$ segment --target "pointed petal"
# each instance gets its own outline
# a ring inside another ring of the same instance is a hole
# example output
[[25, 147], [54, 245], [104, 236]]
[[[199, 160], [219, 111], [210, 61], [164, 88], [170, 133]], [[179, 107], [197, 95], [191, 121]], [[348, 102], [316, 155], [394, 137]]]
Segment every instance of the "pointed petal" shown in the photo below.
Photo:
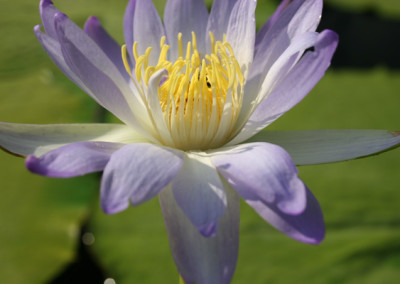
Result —
[[210, 238], [203, 237], [187, 218], [184, 213], [176, 203], [172, 190], [168, 188], [164, 190], [160, 193], [160, 202], [163, 215], [167, 230], [171, 250], [175, 262], [179, 272], [186, 284], [227, 284], [231, 281], [235, 268], [238, 255], [239, 237], [239, 209], [240, 205], [238, 196], [228, 184], [224, 181], [224, 185], [227, 198], [227, 208], [224, 215], [220, 218], [218, 231], [214, 237]]
[[306, 208], [300, 215], [292, 215], [284, 213], [276, 207], [265, 203], [255, 196], [253, 196], [248, 192], [241, 197], [265, 220], [281, 232], [294, 239], [305, 243], [316, 244], [320, 243], [323, 239], [325, 235], [325, 227], [322, 212], [317, 200], [307, 188], [306, 191]]
[[[140, 109], [140, 102], [135, 101], [136, 97], [123, 77], [114, 64], [97, 44], [84, 32], [77, 26], [64, 14], [58, 13], [55, 18], [55, 23], [58, 37], [65, 60], [70, 67], [91, 91], [95, 96], [97, 102], [110, 111], [124, 122], [140, 130], [141, 126], [136, 118], [145, 118], [141, 120], [146, 121], [147, 115], [144, 111]], [[136, 117], [132, 114], [135, 113]]]
[[34, 32], [40, 43], [46, 52], [61, 71], [72, 81], [84, 91], [89, 94], [92, 98], [96, 98], [75, 73], [74, 73], [65, 61], [64, 57], [62, 53], [60, 44], [57, 40], [44, 33], [40, 30], [41, 26], [38, 25], [34, 27]]
[[204, 157], [193, 153], [189, 153], [185, 156], [184, 165], [179, 173], [173, 181], [172, 188], [176, 201], [187, 217], [197, 228], [201, 234], [207, 237], [215, 235], [219, 218], [224, 214], [226, 206], [226, 198], [222, 183], [216, 170], [208, 157]]
[[272, 26], [273, 26], [282, 13], [293, 0], [282, 0], [282, 1], [274, 13], [263, 25], [259, 30], [256, 35], [255, 46], [255, 53], [257, 53], [258, 48], [264, 37]]
[[119, 44], [112, 38], [102, 26], [99, 20], [95, 17], [89, 17], [84, 26], [84, 30], [98, 45], [109, 58], [113, 62], [127, 82], [131, 79], [125, 68], [122, 59], [121, 52], [121, 48]]
[[163, 26], [159, 15], [152, 1], [144, 0], [136, 0], [134, 19], [133, 27], [134, 33], [134, 41], [138, 42], [138, 47], [137, 47], [139, 55], [143, 55], [148, 47], [152, 47], [152, 51], [150, 55], [149, 64], [151, 66], [156, 66], [160, 52], [160, 43], [161, 37], [165, 35], [164, 27]]
[[230, 148], [230, 149], [219, 151], [211, 156], [211, 160], [217, 168], [219, 172], [238, 193], [244, 196], [249, 192], [268, 205], [272, 206], [287, 214], [295, 215], [304, 211], [306, 205], [305, 203], [306, 191], [305, 186], [297, 175], [298, 172], [291, 158], [287, 152], [278, 146], [267, 143], [249, 143]]
[[264, 78], [266, 73], [277, 59], [290, 44], [292, 39], [298, 35], [307, 32], [314, 32], [318, 25], [321, 17], [322, 9], [322, 0], [297, 0], [299, 1], [294, 1], [284, 9], [282, 13], [278, 18], [273, 26], [268, 30], [263, 39], [259, 41], [257, 48], [257, 53], [254, 59], [254, 63], [252, 66], [250, 77], [257, 77]]
[[188, 41], [192, 41], [192, 32], [195, 33], [197, 40], [197, 47], [199, 52], [205, 54], [206, 50], [205, 40], [206, 38], [206, 30], [208, 18], [208, 12], [203, 0], [195, 0], [191, 1], [183, 0], [168, 0], [164, 12], [164, 23], [169, 45], [171, 46], [170, 52], [170, 60], [174, 61], [179, 57], [178, 50], [178, 40], [177, 42], [178, 33], [182, 33], [182, 45], [184, 49], [186, 48]]
[[400, 132], [391, 132], [383, 130], [307, 130], [303, 131], [264, 131], [251, 138], [252, 141], [264, 141], [279, 145], [288, 151], [297, 165], [305, 165], [327, 163], [348, 160], [375, 154], [387, 150], [391, 148], [400, 146]]
[[39, 6], [40, 17], [41, 17], [43, 24], [45, 30], [48, 36], [55, 39], [57, 38], [57, 35], [54, 24], [54, 18], [55, 14], [61, 12], [56, 8], [55, 8], [52, 1], [50, 0], [41, 0]]
[[[212, 7], [208, 21], [207, 28], [207, 34], [211, 31], [215, 35], [215, 40], [219, 41], [223, 41], [223, 35], [227, 32], [229, 21], [233, 8], [237, 2], [237, 0], [215, 0]], [[209, 46], [210, 40], [207, 35], [207, 44], [208, 43], [207, 47]]]
[[49, 177], [66, 178], [79, 176], [94, 172], [102, 171], [111, 157], [111, 154], [124, 145], [119, 143], [97, 142], [78, 142], [76, 143], [66, 145], [51, 151], [38, 158], [33, 155], [28, 156], [25, 162], [27, 168], [34, 173]]
[[130, 0], [127, 5], [124, 16], [123, 25], [124, 35], [125, 41], [127, 48], [128, 53], [129, 51], [130, 58], [133, 65], [133, 67], [135, 63], [132, 48], [133, 48], [134, 38], [134, 18], [135, 12], [136, 0]]
[[0, 122], [0, 147], [12, 153], [23, 156], [31, 155], [40, 156], [50, 151], [67, 144], [83, 141], [97, 141], [121, 143], [145, 142], [147, 140], [129, 127], [124, 125], [114, 124], [70, 124], [44, 125], [24, 124]]
[[319, 34], [314, 51], [306, 52], [298, 63], [292, 68], [284, 79], [280, 80], [269, 95], [257, 107], [241, 131], [229, 144], [232, 145], [239, 143], [249, 138], [267, 126], [293, 107], [305, 97], [322, 77], [329, 66], [332, 57], [337, 45], [338, 39], [337, 34], [329, 30], [325, 30]]
[[105, 167], [101, 183], [101, 204], [104, 211], [108, 214], [116, 213], [125, 209], [129, 206], [129, 200], [134, 206], [150, 199], [157, 195], [177, 174], [183, 165], [182, 152], [175, 150], [161, 147], [147, 143], [139, 143], [137, 144], [129, 144], [114, 153], [106, 167]]
[[255, 14], [254, 16], [257, 1], [253, 0], [244, 0], [242, 1], [238, 1], [232, 10], [228, 25], [227, 32], [227, 42], [229, 42], [234, 50], [235, 56], [238, 61], [242, 71], [245, 77], [246, 78], [253, 60], [253, 56], [255, 39], [255, 33], [256, 29], [255, 22]]

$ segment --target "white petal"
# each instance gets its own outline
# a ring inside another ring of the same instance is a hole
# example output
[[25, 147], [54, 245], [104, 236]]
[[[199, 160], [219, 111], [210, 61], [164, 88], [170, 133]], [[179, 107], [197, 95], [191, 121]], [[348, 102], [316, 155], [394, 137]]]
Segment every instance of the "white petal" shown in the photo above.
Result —
[[232, 188], [224, 181], [224, 186], [227, 198], [227, 208], [222, 218], [220, 218], [219, 227], [216, 235], [211, 238], [207, 238], [203, 237], [187, 218], [176, 202], [171, 188], [167, 188], [160, 193], [160, 202], [163, 215], [167, 230], [170, 245], [173, 257], [178, 269], [179, 273], [186, 283], [209, 284], [229, 284], [235, 269], [238, 254], [239, 236], [239, 213], [240, 205], [238, 196]]
[[40, 156], [52, 150], [67, 144], [82, 141], [95, 141], [123, 143], [146, 142], [147, 140], [128, 126], [115, 124], [58, 124], [42, 125], [24, 124], [0, 122], [0, 147], [10, 152], [18, 155], [25, 156], [32, 154], [36, 156]]
[[370, 155], [384, 151], [390, 148], [400, 146], [400, 132], [391, 132], [383, 130], [306, 130], [304, 131], [264, 131], [252, 137], [250, 141], [263, 141], [279, 145], [289, 152], [295, 164], [300, 165], [305, 165], [327, 163], [348, 160]]
[[212, 164], [210, 158], [193, 153], [187, 153], [184, 160], [184, 164], [181, 170], [172, 182], [172, 188], [176, 201], [187, 217], [197, 228], [201, 234], [208, 237], [214, 235], [216, 231], [219, 218], [224, 214], [226, 207], [226, 198], [221, 180], [216, 169]]

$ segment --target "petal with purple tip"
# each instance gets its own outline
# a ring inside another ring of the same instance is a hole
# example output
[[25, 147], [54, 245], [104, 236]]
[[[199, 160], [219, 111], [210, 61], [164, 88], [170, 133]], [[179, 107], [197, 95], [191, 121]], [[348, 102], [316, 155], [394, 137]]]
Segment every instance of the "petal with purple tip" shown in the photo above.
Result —
[[[211, 32], [215, 35], [215, 40], [219, 41], [223, 41], [223, 36], [226, 32], [228, 27], [229, 21], [233, 8], [237, 2], [237, 0], [215, 0], [212, 7], [208, 21], [207, 28], [207, 32]], [[207, 36], [207, 43], [208, 43], [207, 47], [209, 46], [210, 40]]]
[[104, 171], [101, 183], [101, 204], [105, 213], [112, 214], [128, 208], [130, 201], [134, 206], [155, 197], [164, 187], [166, 187], [177, 174], [183, 165], [182, 152], [168, 148], [161, 147], [147, 143], [139, 143], [137, 144], [129, 144], [116, 151], [112, 156]]
[[124, 16], [123, 25], [124, 34], [125, 42], [133, 65], [133, 67], [135, 63], [133, 53], [134, 33], [134, 27], [133, 29], [134, 22], [135, 8], [136, 4], [136, 0], [130, 0], [127, 5]]
[[25, 163], [27, 168], [34, 173], [50, 177], [66, 178], [79, 176], [94, 172], [102, 171], [111, 157], [112, 153], [119, 149], [124, 144], [101, 142], [76, 142], [78, 143], [69, 144], [61, 147], [49, 152], [38, 158], [32, 155], [28, 156]]
[[121, 48], [119, 44], [112, 38], [102, 26], [99, 20], [95, 17], [89, 17], [84, 26], [84, 30], [99, 46], [110, 59], [116, 66], [124, 78], [128, 81], [130, 80], [130, 77], [126, 70], [122, 60], [121, 52]]
[[263, 131], [251, 138], [251, 141], [263, 141], [279, 145], [289, 152], [296, 165], [305, 165], [327, 163], [335, 162], [353, 159], [376, 154], [391, 148], [400, 146], [400, 133], [386, 131], [384, 130], [305, 130], [301, 131]]
[[277, 145], [266, 143], [250, 143], [233, 147], [226, 150], [222, 149], [212, 155], [211, 159], [213, 163], [217, 168], [219, 172], [240, 195], [245, 196], [249, 192], [267, 205], [278, 209], [284, 213], [294, 215], [299, 214], [304, 211], [306, 205], [305, 200], [306, 191], [305, 186], [297, 175], [297, 170], [291, 158], [288, 153]]
[[336, 48], [338, 40], [337, 34], [329, 30], [325, 30], [319, 34], [314, 50], [306, 52], [300, 60], [274, 88], [270, 94], [259, 104], [241, 131], [229, 144], [234, 145], [248, 139], [274, 121], [302, 100], [308, 94], [318, 81], [322, 78], [330, 64], [331, 59]]
[[260, 40], [257, 46], [257, 53], [254, 59], [254, 63], [251, 71], [250, 78], [255, 77], [264, 78], [266, 73], [275, 61], [290, 44], [292, 39], [298, 35], [307, 32], [315, 32], [320, 20], [322, 11], [322, 0], [297, 0], [290, 3], [278, 18], [272, 27], [265, 34], [264, 38]]
[[55, 39], [44, 33], [40, 30], [42, 26], [38, 25], [34, 27], [34, 32], [40, 43], [52, 60], [68, 78], [81, 88], [84, 91], [94, 98], [95, 97], [91, 92], [80, 79], [71, 69], [65, 61], [64, 57], [62, 53], [60, 43]]
[[136, 0], [135, 11], [133, 23], [133, 32], [134, 41], [138, 42], [137, 48], [139, 56], [145, 54], [146, 49], [151, 46], [152, 50], [149, 60], [149, 65], [154, 67], [157, 63], [160, 52], [160, 43], [161, 37], [165, 35], [164, 27], [163, 26], [159, 15], [152, 1], [144, 0]]
[[275, 23], [282, 13], [293, 0], [282, 0], [282, 1], [274, 13], [263, 25], [259, 30], [256, 35], [255, 46], [255, 54], [256, 54], [260, 44], [266, 34], [269, 30]]
[[226, 39], [231, 45], [235, 54], [235, 57], [238, 61], [245, 78], [246, 78], [253, 59], [256, 27], [255, 24], [255, 14], [254, 16], [257, 1], [253, 0], [244, 0], [242, 1], [238, 1], [233, 8], [229, 21], [226, 33]]
[[121, 124], [58, 124], [40, 125], [0, 122], [0, 147], [14, 154], [22, 156], [32, 155], [39, 156], [67, 144], [84, 141], [96, 141], [122, 143], [144, 142], [149, 141], [129, 127]]
[[179, 272], [186, 284], [227, 284], [231, 281], [235, 268], [238, 255], [239, 237], [239, 215], [240, 207], [239, 198], [235, 191], [225, 182], [223, 181], [227, 199], [227, 207], [225, 213], [219, 220], [219, 226], [215, 236], [211, 238], [204, 238], [187, 218], [176, 202], [174, 195], [170, 187], [167, 188], [160, 193], [160, 203], [168, 235], [170, 246], [174, 260], [177, 266]]
[[137, 101], [137, 97], [114, 64], [96, 43], [64, 14], [58, 13], [55, 18], [55, 23], [58, 37], [65, 60], [71, 69], [84, 83], [91, 92], [96, 95], [96, 101], [115, 115], [127, 124], [132, 126], [141, 131], [142, 127], [137, 118], [141, 119], [141, 122], [150, 122], [147, 113], [142, 107], [141, 103]]
[[205, 54], [206, 50], [205, 42], [206, 36], [206, 29], [208, 17], [208, 12], [203, 0], [196, 0], [192, 1], [182, 0], [169, 0], [166, 4], [164, 14], [164, 23], [166, 32], [171, 48], [170, 60], [174, 61], [179, 57], [178, 50], [178, 43], [177, 39], [178, 33], [182, 33], [182, 44], [185, 49], [188, 41], [192, 41], [192, 32], [195, 33], [197, 40], [197, 47], [200, 53]]
[[179, 173], [172, 182], [172, 189], [177, 203], [191, 222], [196, 226], [200, 233], [207, 237], [215, 235], [219, 218], [224, 214], [226, 205], [226, 198], [222, 183], [217, 171], [211, 163], [210, 158], [193, 153], [187, 153], [185, 156], [184, 165]]
[[248, 192], [240, 196], [265, 220], [281, 232], [294, 239], [305, 243], [316, 244], [320, 243], [323, 239], [325, 235], [325, 227], [322, 212], [317, 200], [307, 188], [306, 190], [306, 205], [305, 209], [301, 214], [295, 215], [286, 214], [284, 213], [276, 207], [265, 203], [255, 196]]
[[43, 25], [46, 32], [49, 36], [55, 39], [57, 38], [57, 34], [55, 28], [54, 22], [54, 18], [55, 14], [61, 12], [56, 8], [55, 8], [52, 1], [50, 0], [41, 0], [39, 6], [39, 10]]

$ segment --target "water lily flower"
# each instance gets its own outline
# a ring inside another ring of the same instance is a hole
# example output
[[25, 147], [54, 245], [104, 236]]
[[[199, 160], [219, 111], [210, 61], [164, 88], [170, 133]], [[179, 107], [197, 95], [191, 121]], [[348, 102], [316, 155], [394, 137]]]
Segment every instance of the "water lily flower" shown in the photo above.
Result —
[[50, 0], [41, 0], [39, 9], [43, 24], [33, 28], [38, 40], [56, 65], [75, 83], [98, 103], [117, 117], [122, 124], [88, 124], [32, 125], [0, 122], [0, 144], [3, 149], [26, 158], [26, 166], [30, 171], [44, 176], [66, 178], [103, 170], [101, 185], [101, 206], [106, 213], [115, 213], [159, 196], [174, 260], [185, 283], [230, 283], [236, 265], [239, 237], [239, 195], [264, 219], [277, 229], [296, 240], [313, 244], [319, 243], [324, 238], [324, 225], [321, 210], [316, 199], [297, 175], [296, 165], [327, 163], [362, 157], [400, 145], [400, 133], [377, 130], [359, 130], [261, 131], [302, 100], [323, 76], [330, 63], [339, 37], [331, 30], [316, 32], [322, 9], [322, 0], [283, 0], [277, 10], [256, 34], [255, 21], [256, 0], [215, 0], [210, 13], [202, 0], [168, 0], [162, 22], [151, 0], [129, 0], [123, 23], [126, 43], [121, 48], [94, 16], [88, 19], [83, 30], [57, 9]]

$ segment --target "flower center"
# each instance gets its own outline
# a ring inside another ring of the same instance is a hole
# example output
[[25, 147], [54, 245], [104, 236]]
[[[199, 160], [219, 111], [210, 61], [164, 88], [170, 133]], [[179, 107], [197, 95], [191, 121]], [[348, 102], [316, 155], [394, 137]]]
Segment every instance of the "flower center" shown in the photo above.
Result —
[[[149, 67], [149, 59], [151, 52], [151, 46], [147, 49], [144, 55], [138, 56], [136, 41], [133, 46], [134, 59], [136, 63], [134, 73], [136, 80], [132, 79], [139, 89], [148, 89], [150, 80], [159, 70], [165, 70], [164, 75], [160, 77], [156, 95], [145, 92], [149, 96], [157, 96], [168, 132], [158, 131], [163, 144], [184, 150], [204, 150], [218, 147], [226, 143], [233, 133], [235, 124], [241, 109], [243, 94], [244, 78], [238, 62], [235, 57], [233, 50], [228, 42], [215, 41], [212, 33], [210, 33], [211, 45], [211, 54], [203, 55], [199, 53], [195, 34], [192, 31], [192, 40], [187, 43], [185, 54], [182, 44], [182, 35], [178, 34], [178, 59], [174, 62], [169, 61], [167, 55], [170, 48], [165, 42], [166, 38], [162, 37], [160, 41], [160, 52], [157, 65]], [[127, 64], [126, 51], [123, 50], [123, 56], [127, 71], [131, 73]], [[151, 114], [156, 110], [150, 109]]]

